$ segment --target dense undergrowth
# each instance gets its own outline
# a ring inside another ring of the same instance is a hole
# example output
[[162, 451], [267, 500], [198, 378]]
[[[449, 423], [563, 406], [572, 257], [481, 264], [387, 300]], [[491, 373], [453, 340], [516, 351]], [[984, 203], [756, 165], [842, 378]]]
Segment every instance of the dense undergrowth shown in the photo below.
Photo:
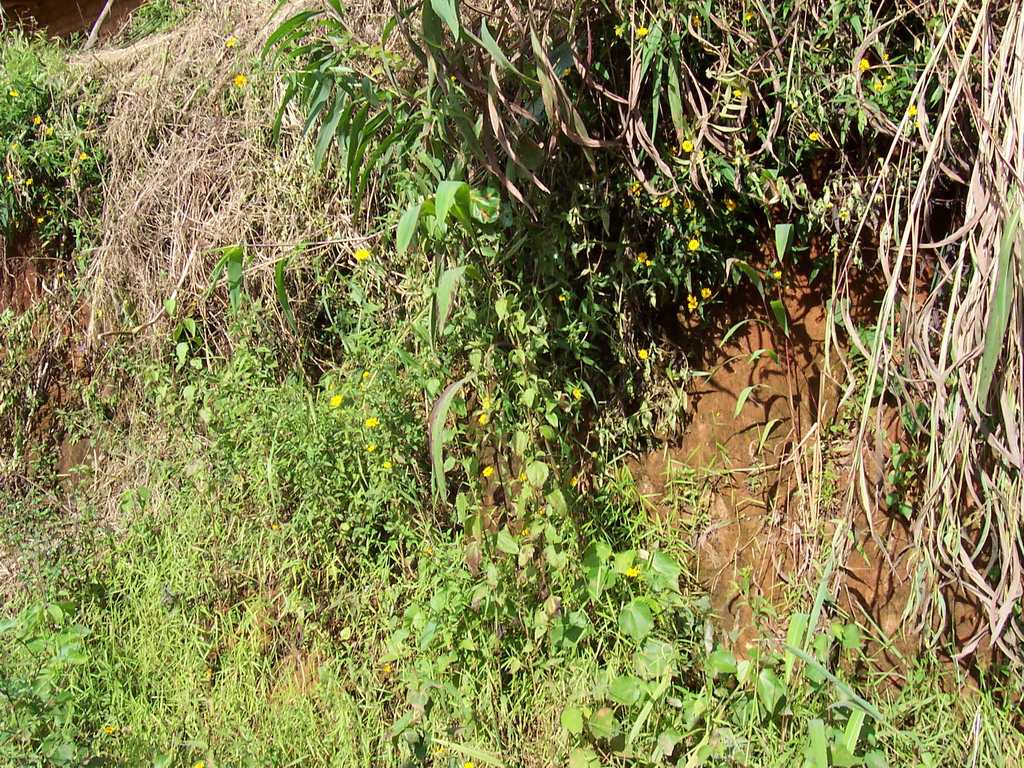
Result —
[[[812, 234], [832, 242], [814, 276], [828, 277], [859, 225], [885, 216], [863, 182], [877, 137], [940, 104], [941, 92], [910, 100], [916, 76], [929, 61], [915, 18], [877, 19], [869, 7], [833, 5], [819, 19], [806, 10], [586, 3], [546, 11], [495, 4], [486, 26], [469, 5], [433, 0], [400, 13], [327, 3], [323, 14], [273, 18], [258, 2], [220, 9], [154, 2], [121, 42], [91, 62], [48, 42], [11, 34], [3, 40], [5, 187], [0, 206], [5, 239], [36, 240], [51, 259], [32, 309], [3, 312], [3, 545], [6, 607], [0, 630], [0, 756], [17, 765], [802, 765], [1017, 765], [1021, 760], [1019, 690], [1003, 661], [976, 670], [972, 687], [933, 653], [897, 672], [873, 672], [874, 649], [889, 640], [838, 610], [829, 582], [842, 544], [813, 528], [824, 555], [780, 636], [766, 636], [751, 654], [734, 654], [694, 573], [699, 517], [653, 516], [626, 469], [625, 456], [681, 431], [690, 367], [660, 335], [656, 318], [677, 303], [696, 323], [738, 284], [755, 289], [774, 321], [779, 356], [789, 332], [781, 291]], [[811, 159], [832, 156], [829, 178], [805, 181]], [[737, 253], [768, 235], [775, 248], [743, 260]], [[84, 443], [92, 458], [75, 468], [63, 457]], [[866, 412], [876, 391], [861, 379], [855, 395]], [[730, 67], [713, 69], [718, 51], [734, 51]], [[901, 503], [917, 487], [893, 482]], [[909, 148], [905, 174], [923, 161]], [[794, 41], [787, 66], [779, 37]]]

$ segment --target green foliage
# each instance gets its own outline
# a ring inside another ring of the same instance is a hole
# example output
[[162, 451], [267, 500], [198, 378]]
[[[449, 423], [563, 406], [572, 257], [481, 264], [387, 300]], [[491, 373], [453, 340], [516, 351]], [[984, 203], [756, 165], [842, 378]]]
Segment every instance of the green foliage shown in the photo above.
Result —
[[103, 158], [92, 140], [98, 114], [96, 94], [77, 92], [60, 49], [41, 39], [29, 38], [17, 31], [7, 31], [0, 46], [0, 198], [0, 234], [9, 238], [17, 233], [34, 232], [45, 242], [53, 243], [67, 253], [77, 248], [90, 213], [96, 210], [95, 188], [99, 181]]

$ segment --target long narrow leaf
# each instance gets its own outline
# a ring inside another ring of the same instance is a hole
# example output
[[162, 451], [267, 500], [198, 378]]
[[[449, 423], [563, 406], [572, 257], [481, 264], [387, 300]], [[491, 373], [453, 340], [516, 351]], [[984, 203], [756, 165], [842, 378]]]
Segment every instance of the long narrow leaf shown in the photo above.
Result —
[[470, 377], [466, 376], [448, 385], [432, 408], [428, 421], [428, 437], [435, 492], [439, 498], [444, 499], [446, 495], [446, 484], [443, 463], [443, 433], [449, 410], [454, 399], [463, 385]]

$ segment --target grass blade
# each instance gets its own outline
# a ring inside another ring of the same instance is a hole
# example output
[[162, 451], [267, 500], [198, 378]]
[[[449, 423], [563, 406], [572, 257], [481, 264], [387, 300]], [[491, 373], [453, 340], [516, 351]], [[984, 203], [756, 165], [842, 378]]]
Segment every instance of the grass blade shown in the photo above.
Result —
[[444, 427], [447, 420], [448, 412], [454, 399], [463, 385], [470, 377], [466, 376], [448, 385], [434, 405], [428, 418], [428, 437], [434, 485], [434, 490], [438, 498], [444, 499], [446, 495], [446, 487], [443, 460]]

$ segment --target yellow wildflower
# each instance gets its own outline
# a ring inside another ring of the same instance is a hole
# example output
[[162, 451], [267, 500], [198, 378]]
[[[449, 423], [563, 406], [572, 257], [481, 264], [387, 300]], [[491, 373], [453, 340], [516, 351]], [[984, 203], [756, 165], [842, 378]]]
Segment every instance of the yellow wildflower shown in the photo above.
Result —
[[13, 98], [17, 98], [20, 94], [15, 90], [11, 89], [10, 91], [9, 89], [9, 96]]
[[491, 407], [491, 402], [489, 398], [488, 397], [484, 397], [481, 401], [481, 406], [486, 409]]
[[631, 195], [635, 197], [639, 195], [642, 190], [642, 186], [639, 182], [635, 182], [630, 186], [629, 190]]
[[646, 37], [649, 33], [649, 29], [643, 26], [636, 29], [636, 33], [638, 37]]
[[690, 311], [694, 311], [699, 307], [699, 303], [698, 299], [692, 295], [688, 295], [687, 302], [688, 308]]
[[485, 478], [490, 478], [494, 473], [494, 468], [491, 466], [486, 466], [482, 471], [482, 476]]
[[691, 238], [687, 246], [689, 251], [697, 251], [700, 247], [700, 241], [696, 238]]
[[225, 46], [229, 48], [237, 46], [238, 41], [236, 37], [229, 37], [225, 42]]
[[660, 207], [663, 209], [667, 208], [671, 206], [671, 199], [666, 196], [661, 199], [659, 203]]
[[392, 667], [390, 663], [385, 663], [382, 668], [382, 672], [385, 674], [390, 674], [392, 671]]
[[335, 408], [339, 407], [343, 399], [341, 395], [336, 395], [331, 398], [330, 402], [331, 408]]
[[871, 67], [871, 65], [867, 58], [862, 58], [859, 63], [859, 68], [861, 72], [867, 72]]
[[479, 415], [477, 420], [480, 426], [485, 426], [488, 422], [489, 418], [488, 414], [485, 412]]
[[525, 537], [529, 536], [530, 532], [529, 528], [525, 528], [520, 532], [521, 537]]
[[707, 299], [711, 297], [712, 293], [711, 289], [707, 287], [701, 288], [701, 296], [703, 299]]
[[241, 88], [245, 86], [249, 79], [243, 74], [239, 74], [234, 78], [233, 82], [236, 87]]
[[6, 178], [8, 181], [13, 180], [14, 177], [12, 173], [8, 173], [6, 176]]
[[563, 71], [563, 75], [564, 77], [568, 77], [571, 73], [572, 72], [572, 68], [570, 67], [566, 67]]
[[33, 182], [32, 178], [29, 178], [25, 179], [24, 183], [27, 187], [33, 184]]
[[36, 218], [36, 220], [38, 224], [42, 224], [44, 222], [44, 218], [46, 217], [41, 216]]
[[41, 116], [36, 115], [33, 119], [33, 124], [37, 126], [41, 124], [42, 120]]
[[728, 212], [732, 212], [736, 210], [737, 205], [735, 201], [731, 198], [727, 198], [725, 202], [725, 206]]
[[384, 461], [381, 466], [385, 469], [390, 469], [392, 466], [392, 462], [390, 461]]
[[109, 736], [109, 734], [113, 734], [116, 730], [115, 726], [110, 725], [106, 725], [105, 727], [104, 725], [104, 730]]
[[875, 91], [881, 91], [884, 87], [882, 82], [878, 81], [880, 82], [875, 82], [873, 86]]
[[437, 753], [442, 755], [445, 751], [445, 747], [443, 745], [439, 745], [437, 749]]
[[743, 97], [743, 92], [740, 88], [735, 88], [732, 92], [734, 97], [739, 98]]
[[428, 546], [424, 551], [426, 555], [432, 555], [433, 551], [433, 547]]
[[353, 254], [355, 259], [358, 261], [362, 261], [367, 259], [371, 256], [370, 252], [366, 249], [359, 249]]
[[640, 360], [647, 360], [649, 357], [649, 351], [646, 349], [642, 349], [638, 351], [638, 356]]
[[570, 487], [576, 488], [579, 482], [579, 477], [575, 476], [571, 478], [570, 483]]
[[693, 143], [688, 140], [682, 141], [681, 147], [684, 152], [689, 153], [693, 151], [694, 147]]
[[582, 391], [578, 388], [574, 388], [572, 391], [572, 394], [575, 399], [581, 399], [583, 395]]
[[908, 110], [908, 116], [913, 117], [917, 115], [917, 108], [915, 105], [911, 105]]
[[524, 482], [527, 480], [527, 476], [525, 472], [521, 472], [518, 477], [519, 482]]
[[366, 445], [366, 450], [371, 453], [375, 451], [376, 451], [377, 447], [376, 444], [371, 444]]
[[745, 13], [744, 20], [748, 21], [752, 20], [754, 17], [754, 13], [749, 11]]
[[376, 417], [368, 417], [365, 422], [365, 426], [369, 428], [374, 428], [380, 425], [380, 420]]
[[815, 131], [811, 131], [808, 135], [809, 141], [815, 142], [820, 139], [820, 135]]
[[776, 279], [781, 279], [783, 274], [781, 270], [775, 270], [773, 273], [773, 277]]
[[560, 294], [558, 297], [558, 301], [562, 303], [566, 302], [566, 298], [564, 294]]
[[45, 131], [46, 135], [51, 135], [53, 131], [53, 126], [48, 126]]
[[634, 578], [638, 577], [640, 572], [638, 567], [632, 566], [625, 571], [625, 575], [629, 578]]

